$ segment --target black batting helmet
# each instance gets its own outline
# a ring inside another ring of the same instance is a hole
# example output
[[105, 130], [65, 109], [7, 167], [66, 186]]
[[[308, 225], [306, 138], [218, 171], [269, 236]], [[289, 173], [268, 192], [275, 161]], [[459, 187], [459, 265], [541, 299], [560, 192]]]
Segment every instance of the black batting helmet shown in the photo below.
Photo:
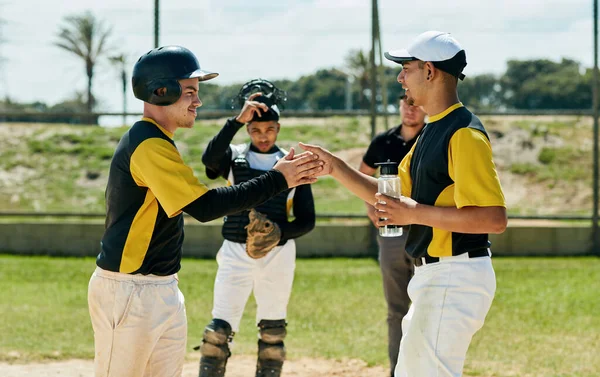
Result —
[[[156, 105], [163, 106], [167, 106], [176, 102], [181, 95], [182, 90], [178, 80], [197, 77], [201, 81], [209, 80], [218, 76], [218, 73], [209, 72], [202, 70], [198, 61], [194, 54], [189, 50], [180, 46], [163, 46], [152, 50], [140, 57], [133, 68], [132, 81], [132, 86], [135, 97], [145, 102]], [[156, 90], [163, 87], [166, 88], [166, 94], [162, 96], [156, 95]]]

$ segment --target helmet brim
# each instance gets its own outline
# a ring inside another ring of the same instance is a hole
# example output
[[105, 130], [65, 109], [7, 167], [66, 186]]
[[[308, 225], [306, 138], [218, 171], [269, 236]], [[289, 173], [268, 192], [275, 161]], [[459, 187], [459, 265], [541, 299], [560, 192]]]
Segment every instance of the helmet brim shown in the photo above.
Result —
[[186, 77], [184, 78], [199, 78], [199, 81], [207, 81], [217, 77], [220, 74], [213, 72], [211, 72], [200, 69], [197, 70], [191, 73]]

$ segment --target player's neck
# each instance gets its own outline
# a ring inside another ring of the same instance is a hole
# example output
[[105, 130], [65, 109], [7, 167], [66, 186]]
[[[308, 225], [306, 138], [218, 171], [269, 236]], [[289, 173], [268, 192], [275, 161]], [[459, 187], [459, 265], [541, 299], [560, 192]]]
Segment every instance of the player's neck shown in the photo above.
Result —
[[448, 87], [442, 87], [428, 95], [427, 102], [423, 107], [428, 116], [433, 116], [441, 113], [453, 105], [460, 102], [455, 86], [454, 88]]
[[162, 127], [166, 130], [172, 134], [174, 134], [178, 127], [172, 122], [170, 122], [167, 116], [161, 112], [155, 111], [144, 103], [143, 117], [146, 117], [152, 119]]

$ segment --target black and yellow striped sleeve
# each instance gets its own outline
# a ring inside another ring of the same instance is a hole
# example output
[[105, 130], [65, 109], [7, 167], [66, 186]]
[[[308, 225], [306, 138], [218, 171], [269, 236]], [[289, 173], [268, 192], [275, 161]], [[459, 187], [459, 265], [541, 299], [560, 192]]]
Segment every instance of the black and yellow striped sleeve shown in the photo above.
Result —
[[130, 171], [135, 181], [139, 186], [148, 188], [154, 195], [169, 217], [173, 217], [179, 214], [183, 208], [207, 192], [208, 188], [200, 182], [194, 175], [192, 169], [185, 164], [175, 146], [162, 138], [151, 138], [144, 141], [136, 148], [131, 157], [130, 164]]
[[457, 208], [469, 206], [487, 207], [496, 206], [506, 207], [505, 199], [495, 165], [492, 158], [492, 150], [488, 138], [481, 132], [472, 128], [463, 128], [456, 131], [451, 137], [448, 149], [448, 170], [450, 178], [454, 181], [454, 199]]

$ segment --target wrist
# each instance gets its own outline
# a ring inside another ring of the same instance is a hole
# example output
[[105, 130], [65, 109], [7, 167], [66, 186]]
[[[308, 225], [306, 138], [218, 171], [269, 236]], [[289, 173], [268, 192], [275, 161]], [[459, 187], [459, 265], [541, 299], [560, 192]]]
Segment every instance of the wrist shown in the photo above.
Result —
[[331, 172], [330, 174], [333, 178], [338, 179], [344, 168], [344, 165], [348, 166], [345, 162], [334, 155], [332, 155], [331, 168]]
[[275, 168], [274, 168], [270, 170], [270, 171], [276, 185], [277, 191], [280, 192], [287, 190], [289, 187], [287, 180], [284, 174], [279, 170]]
[[409, 223], [409, 224], [406, 225], [413, 224], [418, 224], [423, 225], [421, 222], [421, 216], [423, 208], [422, 204], [417, 203], [413, 206], [411, 206], [407, 207], [407, 211]]
[[238, 116], [230, 118], [229, 119], [229, 120], [232, 124], [233, 125], [237, 127], [238, 129], [242, 127], [245, 123], [240, 121], [239, 118], [239, 114]]

